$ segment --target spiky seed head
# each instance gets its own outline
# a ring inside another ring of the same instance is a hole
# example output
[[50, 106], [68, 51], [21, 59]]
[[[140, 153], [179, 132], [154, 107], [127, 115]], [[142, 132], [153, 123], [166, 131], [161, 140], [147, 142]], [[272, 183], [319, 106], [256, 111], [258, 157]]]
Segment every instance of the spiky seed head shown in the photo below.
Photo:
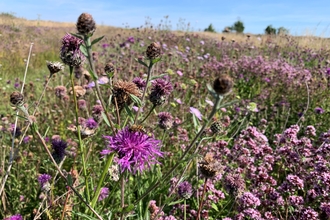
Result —
[[222, 74], [220, 77], [215, 80], [213, 84], [213, 88], [216, 93], [220, 95], [224, 95], [228, 94], [231, 90], [233, 86], [233, 80], [228, 75]]
[[15, 105], [13, 106], [18, 106], [23, 104], [24, 102], [24, 97], [20, 92], [16, 91], [14, 91], [10, 96], [10, 100], [11, 104]]
[[155, 42], [151, 43], [148, 47], [146, 51], [146, 56], [151, 60], [152, 60], [160, 56], [161, 52], [161, 48], [159, 44]]
[[96, 24], [92, 16], [93, 15], [91, 15], [87, 13], [82, 13], [79, 17], [77, 21], [76, 26], [78, 33], [82, 35], [92, 35], [96, 29]]
[[217, 134], [218, 133], [222, 130], [222, 126], [220, 122], [217, 121], [215, 122], [212, 124], [211, 124], [210, 128], [213, 134]]
[[62, 63], [58, 62], [54, 62], [46, 61], [48, 69], [49, 69], [51, 75], [52, 75], [64, 69], [64, 65]]
[[204, 158], [199, 164], [199, 169], [202, 175], [207, 178], [213, 178], [221, 169], [220, 164], [214, 158], [214, 154], [212, 153], [207, 153]]
[[130, 95], [130, 94], [134, 95], [138, 97], [141, 97], [141, 93], [137, 86], [132, 82], [128, 82], [120, 80], [116, 82], [115, 82], [113, 86], [113, 90], [112, 90], [114, 98], [113, 97], [112, 102], [115, 106], [116, 102], [120, 111], [125, 105], [130, 105], [132, 102]]

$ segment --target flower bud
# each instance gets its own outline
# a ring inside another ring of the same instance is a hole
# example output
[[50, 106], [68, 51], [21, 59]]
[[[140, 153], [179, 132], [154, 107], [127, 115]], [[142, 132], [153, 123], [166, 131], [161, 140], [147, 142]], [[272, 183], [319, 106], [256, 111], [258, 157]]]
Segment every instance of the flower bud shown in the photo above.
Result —
[[77, 21], [76, 26], [78, 33], [82, 35], [92, 35], [96, 29], [96, 25], [94, 20], [92, 16], [93, 15], [91, 15], [87, 13], [82, 13], [79, 17]]
[[222, 74], [220, 77], [215, 80], [213, 84], [213, 88], [217, 94], [222, 95], [224, 95], [228, 94], [231, 90], [233, 86], [233, 81], [228, 75]]
[[11, 104], [16, 105], [14, 106], [22, 105], [24, 101], [24, 96], [19, 92], [18, 91], [14, 91], [10, 96], [10, 100]]
[[152, 60], [160, 56], [161, 50], [161, 48], [159, 44], [155, 42], [153, 42], [153, 43], [149, 45], [146, 51], [146, 56], [151, 60]]

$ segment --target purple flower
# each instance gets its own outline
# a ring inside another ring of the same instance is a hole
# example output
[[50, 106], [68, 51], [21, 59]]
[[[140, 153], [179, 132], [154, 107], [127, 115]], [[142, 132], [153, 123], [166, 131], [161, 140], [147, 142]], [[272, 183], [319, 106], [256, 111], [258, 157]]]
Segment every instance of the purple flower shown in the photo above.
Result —
[[172, 115], [168, 112], [159, 112], [157, 116], [159, 120], [159, 124], [158, 122], [159, 127], [165, 130], [170, 129], [173, 125], [173, 121], [174, 123]]
[[184, 74], [179, 70], [178, 69], [177, 73], [180, 77], [181, 76]]
[[240, 198], [239, 200], [240, 202], [241, 207], [243, 208], [247, 208], [260, 206], [261, 203], [260, 202], [259, 198], [254, 195], [253, 194], [249, 192], [245, 192]]
[[65, 150], [67, 147], [67, 143], [64, 141], [60, 139], [53, 139], [52, 141], [53, 155], [54, 159], [58, 161], [62, 161], [65, 155]]
[[171, 83], [172, 82], [167, 81], [163, 79], [160, 78], [153, 81], [152, 80], [152, 85], [151, 92], [155, 92], [155, 93], [160, 95], [158, 96], [163, 96], [168, 95], [173, 91], [173, 87]]
[[111, 46], [110, 45], [110, 44], [105, 43], [101, 45], [103, 46], [102, 47], [105, 49]]
[[38, 176], [38, 181], [42, 188], [47, 182], [49, 182], [49, 179], [50, 181], [52, 177], [48, 174], [42, 174]]
[[135, 77], [132, 82], [135, 84], [136, 84], [137, 87], [141, 90], [143, 90], [146, 86], [146, 81], [139, 77]]
[[297, 176], [295, 175], [289, 174], [286, 179], [287, 179], [288, 182], [292, 184], [292, 185], [301, 189], [304, 187], [304, 183], [302, 179], [301, 179]]
[[134, 37], [130, 36], [129, 38], [128, 36], [127, 42], [129, 43], [133, 43], [131, 44], [135, 43], [135, 41]]
[[316, 107], [314, 110], [315, 113], [318, 114], [323, 114], [324, 112], [324, 110], [320, 107]]
[[105, 187], [102, 187], [100, 193], [99, 198], [98, 196], [98, 201], [102, 201], [103, 200], [109, 196], [109, 188]]
[[178, 187], [178, 192], [179, 196], [185, 199], [189, 199], [192, 195], [192, 194], [193, 193], [192, 186], [189, 182], [185, 181], [181, 183], [180, 183]]
[[60, 57], [63, 62], [64, 63], [70, 66], [79, 66], [84, 62], [85, 58], [85, 57], [80, 50], [80, 47], [83, 42], [84, 41], [72, 35], [68, 34], [67, 34], [63, 37], [62, 41], [62, 45], [60, 53]]
[[29, 136], [25, 136], [23, 139], [24, 144], [25, 143], [28, 143], [31, 139], [31, 137]]
[[85, 126], [90, 129], [94, 129], [97, 128], [98, 124], [93, 118], [88, 118], [90, 119], [85, 120]]
[[302, 209], [302, 210], [300, 214], [300, 218], [298, 219], [305, 220], [317, 220], [319, 219], [319, 215], [318, 214], [314, 209], [310, 208], [306, 208]]
[[142, 172], [146, 167], [150, 168], [152, 164], [158, 164], [157, 157], [161, 157], [164, 155], [160, 150], [161, 146], [161, 142], [151, 137], [144, 133], [131, 131], [127, 126], [125, 129], [119, 131], [116, 135], [112, 136], [104, 136], [104, 137], [108, 143], [107, 147], [101, 153], [102, 155], [106, 155], [112, 152], [116, 152], [119, 158], [118, 163], [121, 167], [123, 172], [127, 170], [134, 173], [138, 171]]
[[330, 203], [326, 203], [322, 202], [320, 206], [320, 208], [324, 213], [325, 211], [325, 213], [329, 218], [330, 216]]
[[199, 120], [202, 120], [202, 115], [200, 111], [196, 108], [192, 107], [190, 107], [190, 113], [191, 113], [196, 116]]
[[23, 217], [19, 214], [15, 214], [17, 215], [14, 215], [10, 217], [3, 219], [6, 220], [23, 220]]

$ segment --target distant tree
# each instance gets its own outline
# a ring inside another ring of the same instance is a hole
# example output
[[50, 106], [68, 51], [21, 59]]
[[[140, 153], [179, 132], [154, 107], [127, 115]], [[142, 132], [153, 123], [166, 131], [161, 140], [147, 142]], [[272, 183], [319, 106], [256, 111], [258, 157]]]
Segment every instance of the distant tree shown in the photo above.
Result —
[[205, 32], [209, 32], [216, 33], [215, 29], [214, 29], [212, 24], [210, 24], [207, 29], [206, 27], [204, 30]]
[[239, 20], [235, 22], [231, 28], [233, 30], [237, 32], [235, 33], [243, 33], [245, 28], [244, 25], [244, 23], [240, 20]]
[[268, 25], [265, 30], [265, 34], [272, 35], [276, 35], [276, 29], [271, 26], [273, 25]]
[[283, 27], [279, 27], [277, 30], [277, 34], [280, 35], [288, 35], [289, 34], [289, 30]]

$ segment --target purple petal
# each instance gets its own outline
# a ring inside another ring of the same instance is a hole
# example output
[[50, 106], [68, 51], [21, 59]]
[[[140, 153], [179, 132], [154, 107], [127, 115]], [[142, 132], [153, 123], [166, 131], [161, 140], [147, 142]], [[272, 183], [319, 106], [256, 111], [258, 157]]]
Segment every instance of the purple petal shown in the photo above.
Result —
[[196, 108], [192, 107], [190, 107], [190, 113], [191, 113], [196, 116], [199, 120], [202, 120], [202, 115], [200, 111]]

